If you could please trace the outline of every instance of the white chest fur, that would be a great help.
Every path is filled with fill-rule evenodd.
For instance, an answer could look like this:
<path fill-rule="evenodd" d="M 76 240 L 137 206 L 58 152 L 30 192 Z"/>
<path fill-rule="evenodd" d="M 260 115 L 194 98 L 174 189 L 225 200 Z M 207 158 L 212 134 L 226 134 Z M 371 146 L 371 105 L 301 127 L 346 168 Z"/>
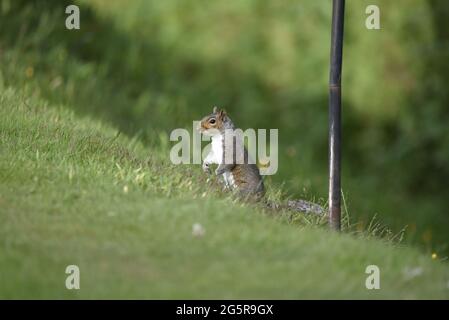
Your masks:
<path fill-rule="evenodd" d="M 211 163 L 220 164 L 223 162 L 223 151 L 224 153 L 223 144 L 223 137 L 222 135 L 212 136 L 212 148 L 211 152 L 208 157 L 211 159 L 208 159 Z M 234 188 L 236 187 L 235 182 L 234 176 L 233 176 L 232 172 L 226 172 L 224 173 L 223 174 L 223 179 L 226 186 L 230 188 Z"/>
<path fill-rule="evenodd" d="M 212 148 L 213 158 L 214 156 L 213 162 L 217 164 L 221 164 L 223 160 L 223 138 L 221 135 L 217 135 L 212 137 Z"/>

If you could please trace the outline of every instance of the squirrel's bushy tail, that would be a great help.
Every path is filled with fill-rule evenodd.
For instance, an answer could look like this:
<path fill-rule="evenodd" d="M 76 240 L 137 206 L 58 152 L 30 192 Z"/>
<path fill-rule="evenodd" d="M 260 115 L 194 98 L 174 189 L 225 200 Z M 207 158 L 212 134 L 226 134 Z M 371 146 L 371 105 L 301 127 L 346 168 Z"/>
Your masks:
<path fill-rule="evenodd" d="M 285 203 L 281 203 L 269 202 L 265 204 L 271 209 L 276 210 L 285 209 L 297 212 L 308 214 L 320 215 L 321 216 L 326 214 L 326 209 L 321 206 L 315 203 L 305 200 L 300 199 L 296 200 L 289 200 Z"/>
<path fill-rule="evenodd" d="M 304 200 L 298 199 L 300 200 L 288 200 L 287 203 L 287 209 L 289 209 L 295 211 L 302 212 L 308 214 L 312 214 L 323 215 L 326 213 L 325 209 L 321 206 L 315 203 Z"/>

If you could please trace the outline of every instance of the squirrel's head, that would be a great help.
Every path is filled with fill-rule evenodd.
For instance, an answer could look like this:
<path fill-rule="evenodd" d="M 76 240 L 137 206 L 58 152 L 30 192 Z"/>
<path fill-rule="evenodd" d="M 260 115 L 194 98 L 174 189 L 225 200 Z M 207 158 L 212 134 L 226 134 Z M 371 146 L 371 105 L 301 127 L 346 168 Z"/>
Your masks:
<path fill-rule="evenodd" d="M 225 124 L 229 119 L 225 110 L 214 107 L 212 113 L 204 117 L 200 122 L 198 129 L 202 134 L 213 136 L 221 133 L 225 128 Z"/>

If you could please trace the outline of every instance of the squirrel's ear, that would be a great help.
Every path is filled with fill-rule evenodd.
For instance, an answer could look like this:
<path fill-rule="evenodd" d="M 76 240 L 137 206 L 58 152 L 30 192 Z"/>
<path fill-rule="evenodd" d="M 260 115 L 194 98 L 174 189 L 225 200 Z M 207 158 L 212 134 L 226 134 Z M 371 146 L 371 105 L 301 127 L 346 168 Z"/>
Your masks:
<path fill-rule="evenodd" d="M 215 106 L 213 108 L 213 113 L 217 113 L 218 112 L 218 108 L 219 107 Z"/>
<path fill-rule="evenodd" d="M 223 109 L 219 111 L 219 118 L 224 119 L 227 114 L 225 110 Z"/>

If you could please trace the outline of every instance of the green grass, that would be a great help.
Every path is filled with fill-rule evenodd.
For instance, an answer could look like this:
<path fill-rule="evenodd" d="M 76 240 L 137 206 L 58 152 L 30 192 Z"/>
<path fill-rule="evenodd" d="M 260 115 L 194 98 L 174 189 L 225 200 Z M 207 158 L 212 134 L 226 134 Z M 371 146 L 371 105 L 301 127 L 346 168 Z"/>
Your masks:
<path fill-rule="evenodd" d="M 421 0 L 414 0 L 415 6 L 379 1 L 392 15 L 384 15 L 382 33 L 373 33 L 363 29 L 364 2 L 349 4 L 345 51 L 345 90 L 343 185 L 352 218 L 346 213 L 343 234 L 329 232 L 324 220 L 285 212 L 272 213 L 259 206 L 240 203 L 221 193 L 214 182 L 206 180 L 199 165 L 173 166 L 169 161 L 168 132 L 177 127 L 191 128 L 191 121 L 200 118 L 216 104 L 226 107 L 239 127 L 280 128 L 279 173 L 265 181 L 272 201 L 300 196 L 324 202 L 327 179 L 327 79 L 330 3 L 268 1 L 262 6 L 258 0 L 243 2 L 215 1 L 134 1 L 124 6 L 122 1 L 80 1 L 81 29 L 73 32 L 64 28 L 64 9 L 71 1 L 0 0 L 0 298 L 438 298 L 449 299 L 448 234 L 447 198 L 440 182 L 446 182 L 444 140 L 447 121 L 438 113 L 444 103 L 445 82 L 446 51 L 440 49 L 421 59 L 422 48 L 442 42 L 437 31 L 446 29 L 443 24 L 433 31 L 432 12 L 443 12 Z M 365 290 L 365 268 L 372 263 L 381 268 L 381 291 Z M 66 265 L 77 264 L 81 271 L 81 291 L 65 289 Z M 207 230 L 203 237 L 192 236 L 192 224 L 199 223 Z M 429 115 L 405 114 L 395 119 L 400 110 L 429 110 Z M 410 278 L 410 270 L 421 270 L 418 276 Z M 420 88 L 414 97 L 409 91 L 415 85 Z M 408 131 L 431 134 L 417 137 Z M 375 83 L 382 95 L 371 90 Z M 416 130 L 416 118 L 424 130 Z M 436 163 L 441 170 L 428 170 Z M 413 20 L 418 10 L 421 21 Z M 438 258 L 432 259 L 431 252 L 438 252 Z M 394 70 L 385 62 L 394 61 Z M 406 156 L 413 146 L 413 156 Z"/>
<path fill-rule="evenodd" d="M 76 1 L 81 11 L 81 30 L 71 31 L 65 28 L 65 7 L 73 2 L 68 0 L 0 0 L 0 90 L 10 87 L 23 89 L 27 95 L 44 99 L 53 105 L 63 105 L 79 115 L 102 121 L 147 146 L 167 145 L 167 133 L 176 128 L 191 128 L 192 121 L 200 118 L 215 105 L 225 107 L 237 125 L 243 128 L 279 128 L 279 171 L 269 179 L 275 185 L 282 185 L 291 197 L 327 198 L 327 129 L 328 124 L 327 91 L 330 33 L 331 1 L 226 1 L 135 0 L 125 4 L 122 0 L 100 0 Z M 382 31 L 364 29 L 365 9 L 371 1 L 348 1 L 345 29 L 345 57 L 343 77 L 343 146 L 342 181 L 351 214 L 356 222 L 365 227 L 375 214 L 396 233 L 405 227 L 404 242 L 419 247 L 428 254 L 435 252 L 442 256 L 449 255 L 448 179 L 449 137 L 447 113 L 448 53 L 446 39 L 448 2 L 444 0 L 377 0 L 382 12 Z"/>
<path fill-rule="evenodd" d="M 118 134 L 113 127 L 86 117 L 77 116 L 65 106 L 50 105 L 44 100 L 32 97 L 25 91 L 6 87 L 0 95 L 0 297 L 5 298 L 337 298 L 432 298 L 449 299 L 449 266 L 414 249 L 364 235 L 336 234 L 324 228 L 289 220 L 286 213 L 273 214 L 248 204 L 237 203 L 228 197 L 219 195 L 210 183 L 206 182 L 199 166 L 173 166 L 168 160 L 167 149 L 144 146 L 137 140 Z M 372 263 L 381 268 L 381 290 L 365 290 L 365 267 Z M 70 291 L 65 288 L 65 267 L 70 264 L 79 265 L 81 273 L 81 289 Z M 206 230 L 204 237 L 193 237 L 192 230 L 193 223 L 200 223 Z M 407 270 L 420 267 L 423 274 L 411 279 L 407 278 Z"/>
<path fill-rule="evenodd" d="M 81 30 L 71 31 L 64 27 L 65 7 L 73 2 L 68 0 L 0 0 L 0 90 L 7 87 L 24 89 L 27 94 L 74 110 L 76 114 L 100 120 L 148 146 L 168 143 L 166 133 L 178 127 L 191 128 L 191 121 L 200 118 L 215 105 L 225 107 L 237 125 L 243 128 L 279 128 L 279 171 L 269 181 L 282 186 L 293 197 L 327 198 L 327 87 L 329 44 L 330 2 L 302 1 L 251 0 L 243 2 L 215 1 L 135 0 L 125 6 L 122 1 L 89 0 L 77 2 L 81 11 Z M 370 0 L 348 2 L 345 38 L 343 137 L 342 181 L 351 214 L 360 225 L 367 225 L 374 215 L 396 233 L 406 227 L 403 242 L 420 247 L 428 253 L 436 252 L 443 257 L 449 255 L 447 180 L 449 176 L 448 156 L 447 96 L 446 91 L 448 52 L 444 33 L 447 29 L 445 15 L 449 7 L 446 0 L 426 0 L 378 1 L 384 12 L 381 31 L 365 30 L 364 11 Z"/>

